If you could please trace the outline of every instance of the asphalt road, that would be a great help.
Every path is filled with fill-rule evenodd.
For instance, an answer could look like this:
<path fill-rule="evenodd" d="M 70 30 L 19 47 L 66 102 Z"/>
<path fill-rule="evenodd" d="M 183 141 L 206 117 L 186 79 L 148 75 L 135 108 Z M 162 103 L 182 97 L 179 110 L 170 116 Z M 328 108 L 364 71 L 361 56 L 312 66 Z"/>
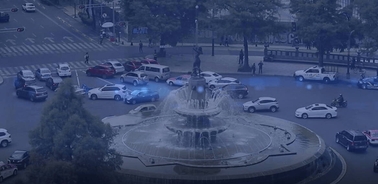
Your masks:
<path fill-rule="evenodd" d="M 377 92 L 361 90 L 352 85 L 343 83 L 330 85 L 319 83 L 304 82 L 304 83 L 295 81 L 290 77 L 255 77 L 236 75 L 231 77 L 239 78 L 241 82 L 249 86 L 250 94 L 246 99 L 236 100 L 235 106 L 241 108 L 241 103 L 263 96 L 269 96 L 277 98 L 280 105 L 280 109 L 277 113 L 263 112 L 259 113 L 292 121 L 308 127 L 324 139 L 326 143 L 340 153 L 346 161 L 348 166 L 347 173 L 341 182 L 342 184 L 357 183 L 372 184 L 378 182 L 378 176 L 372 170 L 373 162 L 378 154 L 378 147 L 369 147 L 366 152 L 348 152 L 342 146 L 335 144 L 335 132 L 345 129 L 364 130 L 377 128 L 376 120 L 378 117 L 377 111 L 378 107 Z M 45 102 L 40 102 L 34 103 L 24 100 L 16 98 L 12 84 L 12 79 L 6 79 L 5 83 L 0 87 L 0 94 L 3 98 L 1 103 L 3 111 L 0 111 L 0 115 L 2 119 L 1 127 L 6 128 L 12 134 L 13 142 L 8 148 L 1 148 L 0 155 L 0 160 L 6 160 L 9 155 L 15 150 L 20 149 L 29 149 L 28 140 L 28 131 L 37 126 Z M 294 115 L 295 109 L 314 103 L 331 103 L 329 102 L 341 92 L 348 101 L 348 107 L 344 109 L 338 109 L 338 117 L 334 119 L 297 119 Z M 139 105 L 127 105 L 121 102 L 110 100 L 99 100 L 93 101 L 86 98 L 84 106 L 92 113 L 100 118 L 112 115 L 121 115 L 138 106 Z M 78 78 L 75 74 L 72 79 L 75 83 L 84 84 L 91 87 L 99 87 L 109 83 L 119 83 L 119 78 L 107 79 L 103 79 L 86 77 L 83 71 L 78 71 Z M 163 83 L 156 83 L 152 81 L 146 87 L 159 91 L 162 101 L 171 90 L 176 88 Z M 143 87 L 135 87 L 128 85 L 131 89 L 138 89 Z M 50 98 L 54 96 L 54 92 L 49 91 Z M 161 102 L 154 102 L 157 105 Z M 41 85 L 44 83 L 37 82 Z"/>

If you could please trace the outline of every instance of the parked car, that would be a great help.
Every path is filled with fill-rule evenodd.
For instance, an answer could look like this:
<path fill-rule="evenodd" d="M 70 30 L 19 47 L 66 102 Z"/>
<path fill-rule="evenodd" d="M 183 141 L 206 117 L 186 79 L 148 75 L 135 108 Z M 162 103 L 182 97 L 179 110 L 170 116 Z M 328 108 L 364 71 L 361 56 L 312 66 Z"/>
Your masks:
<path fill-rule="evenodd" d="M 259 97 L 258 99 L 251 101 L 245 102 L 243 105 L 243 110 L 248 112 L 253 113 L 256 111 L 265 110 L 270 110 L 271 112 L 275 112 L 279 109 L 279 105 L 276 99 L 271 97 Z"/>
<path fill-rule="evenodd" d="M 23 98 L 31 100 L 29 101 L 43 100 L 43 101 L 47 99 L 48 95 L 47 91 L 42 87 L 40 86 L 33 85 L 30 85 L 23 87 L 16 90 L 16 94 L 18 98 Z"/>
<path fill-rule="evenodd" d="M 129 114 L 142 114 L 144 116 L 149 116 L 155 113 L 156 111 L 157 113 L 157 109 L 155 105 L 153 104 L 144 104 L 142 105 L 141 105 L 137 107 L 136 108 L 129 111 Z"/>
<path fill-rule="evenodd" d="M 60 77 L 64 77 L 66 76 L 71 77 L 72 75 L 71 69 L 69 65 L 66 63 L 61 63 L 63 64 L 58 64 L 56 69 L 57 71 L 58 76 Z"/>
<path fill-rule="evenodd" d="M 12 155 L 9 157 L 8 162 L 9 164 L 13 164 L 17 166 L 19 168 L 25 169 L 29 164 L 30 156 L 28 151 L 22 150 L 16 150 L 18 151 L 14 151 Z"/>
<path fill-rule="evenodd" d="M 141 85 L 146 85 L 148 83 L 149 79 L 147 75 L 143 72 L 139 71 L 132 71 L 125 74 L 121 75 L 120 80 L 122 83 L 130 83 L 134 85 L 134 86 Z"/>
<path fill-rule="evenodd" d="M 215 72 L 209 71 L 204 71 L 199 74 L 202 75 L 205 79 L 207 84 L 208 83 L 211 81 L 213 81 L 218 80 L 222 78 L 222 75 L 219 74 Z"/>
<path fill-rule="evenodd" d="M 169 66 L 162 65 L 156 64 L 144 64 L 141 66 L 136 70 L 143 72 L 148 75 L 149 79 L 153 79 L 156 83 L 157 82 L 169 79 L 170 77 L 170 70 Z"/>
<path fill-rule="evenodd" d="M 125 69 L 123 65 L 118 61 L 108 61 L 103 64 L 105 64 L 110 66 L 114 69 L 116 74 L 120 73 L 124 73 L 125 71 Z"/>
<path fill-rule="evenodd" d="M 225 92 L 231 96 L 232 98 L 236 98 L 241 99 L 246 97 L 249 93 L 248 87 L 246 85 L 240 84 L 230 84 L 223 86 L 224 87 L 217 88 L 213 90 L 213 94 L 219 94 L 221 92 Z"/>
<path fill-rule="evenodd" d="M 105 78 L 109 78 L 114 77 L 115 73 L 115 72 L 114 68 L 108 65 L 102 64 L 95 66 L 90 68 L 86 70 L 86 75 L 88 76 L 92 76 L 101 77 L 105 79 Z"/>
<path fill-rule="evenodd" d="M 51 73 L 51 71 L 47 68 L 40 68 L 35 71 L 35 76 L 38 80 L 43 81 L 44 81 L 52 76 Z"/>
<path fill-rule="evenodd" d="M 10 18 L 9 14 L 5 12 L 0 12 L 0 22 L 9 22 Z"/>
<path fill-rule="evenodd" d="M 189 80 L 191 77 L 191 75 L 179 75 L 181 76 L 174 77 L 167 79 L 166 83 L 170 85 L 171 86 L 175 85 L 178 86 L 183 86 L 188 84 Z"/>
<path fill-rule="evenodd" d="M 349 151 L 360 149 L 361 150 L 366 150 L 368 147 L 368 141 L 366 137 L 362 132 L 354 130 L 342 130 L 344 131 L 337 132 L 336 135 L 336 143 L 340 144 L 346 148 Z"/>
<path fill-rule="evenodd" d="M 240 84 L 240 81 L 238 79 L 230 77 L 226 77 L 222 78 L 218 80 L 213 80 L 208 83 L 209 88 L 211 89 L 220 88 L 227 85 L 232 84 Z"/>
<path fill-rule="evenodd" d="M 62 78 L 58 77 L 51 77 L 47 79 L 45 83 L 46 87 L 52 90 L 53 91 L 55 91 L 59 86 L 59 84 L 63 82 Z"/>
<path fill-rule="evenodd" d="M 366 136 L 368 141 L 370 145 L 378 145 L 378 130 L 368 130 L 361 132 Z"/>
<path fill-rule="evenodd" d="M 144 58 L 146 59 L 142 59 L 140 62 L 143 64 L 159 64 L 156 60 L 148 58 Z"/>
<path fill-rule="evenodd" d="M 145 90 L 135 90 L 129 94 L 125 97 L 124 102 L 128 104 L 134 104 L 142 102 L 153 102 L 159 99 L 159 95 L 157 91 Z"/>
<path fill-rule="evenodd" d="M 16 90 L 20 88 L 25 87 L 27 84 L 25 80 L 21 78 L 16 77 L 14 81 L 14 86 Z"/>
<path fill-rule="evenodd" d="M 12 141 L 11 136 L 12 135 L 8 133 L 6 129 L 0 128 L 0 143 L 1 147 L 7 147 Z"/>
<path fill-rule="evenodd" d="M 364 89 L 378 89 L 378 78 L 377 76 L 375 77 L 370 77 L 362 79 L 359 80 L 357 84 L 358 87 Z"/>
<path fill-rule="evenodd" d="M 117 84 L 108 84 L 104 86 L 99 88 L 94 88 L 88 91 L 88 97 L 93 100 L 102 99 L 113 99 L 118 101 L 122 100 L 129 91 L 125 85 Z"/>
<path fill-rule="evenodd" d="M 5 164 L 4 162 L 0 161 L 0 183 L 1 183 L 7 178 L 12 176 L 16 176 L 18 174 L 18 170 L 16 166 L 11 164 Z"/>
<path fill-rule="evenodd" d="M 133 71 L 139 68 L 142 64 L 140 61 L 128 61 L 123 64 L 123 65 L 125 69 L 125 71 L 130 72 L 128 71 Z"/>
<path fill-rule="evenodd" d="M 35 76 L 31 70 L 22 70 L 17 73 L 17 77 L 26 81 L 27 82 L 34 82 L 35 80 Z"/>
<path fill-rule="evenodd" d="M 325 118 L 330 119 L 334 117 L 337 117 L 337 109 L 336 107 L 332 107 L 328 105 L 324 104 L 317 103 L 304 107 L 300 108 L 296 110 L 295 115 L 297 118 L 301 118 L 305 119 L 313 117 L 320 118 Z"/>
<path fill-rule="evenodd" d="M 35 12 L 36 10 L 36 9 L 33 3 L 26 3 L 22 4 L 22 10 L 26 12 Z"/>

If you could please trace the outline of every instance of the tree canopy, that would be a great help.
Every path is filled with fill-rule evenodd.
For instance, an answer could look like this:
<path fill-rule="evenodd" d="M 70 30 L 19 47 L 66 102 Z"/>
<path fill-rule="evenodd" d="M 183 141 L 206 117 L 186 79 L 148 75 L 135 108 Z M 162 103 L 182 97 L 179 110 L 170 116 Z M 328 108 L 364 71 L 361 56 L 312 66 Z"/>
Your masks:
<path fill-rule="evenodd" d="M 69 173 L 73 173 L 72 168 L 76 174 L 73 178 L 77 178 L 78 183 L 86 183 L 90 179 L 95 178 L 99 179 L 95 173 L 105 173 L 113 171 L 119 168 L 122 163 L 121 157 L 117 155 L 115 150 L 110 148 L 114 135 L 115 135 L 110 126 L 103 123 L 96 117 L 90 114 L 83 106 L 83 99 L 75 93 L 71 80 L 66 79 L 60 86 L 54 98 L 47 103 L 45 107 L 41 118 L 40 125 L 30 132 L 29 136 L 33 154 L 36 155 L 34 162 L 42 165 L 34 164 L 36 167 L 41 166 L 45 168 L 53 167 L 49 164 L 56 165 L 61 165 L 61 168 Z"/>

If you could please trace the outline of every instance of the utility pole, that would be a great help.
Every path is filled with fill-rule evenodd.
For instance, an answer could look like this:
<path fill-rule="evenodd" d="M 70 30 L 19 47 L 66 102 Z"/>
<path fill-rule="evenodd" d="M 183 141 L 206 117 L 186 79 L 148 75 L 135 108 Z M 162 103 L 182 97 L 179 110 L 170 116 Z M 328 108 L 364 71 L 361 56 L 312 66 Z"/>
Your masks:
<path fill-rule="evenodd" d="M 350 49 L 351 41 L 351 37 L 355 30 L 352 30 L 349 35 L 348 40 L 348 46 L 347 61 L 347 79 L 351 78 L 350 77 Z"/>
<path fill-rule="evenodd" d="M 195 11 L 196 20 L 195 18 L 195 39 L 196 47 L 198 47 L 198 14 L 197 16 L 198 12 L 198 8 L 199 8 L 197 4 L 195 7 L 196 10 Z"/>
<path fill-rule="evenodd" d="M 115 39 L 115 42 L 117 42 L 116 39 L 117 41 L 116 37 L 115 30 L 116 23 L 115 22 L 115 4 L 113 0 L 113 35 Z"/>
<path fill-rule="evenodd" d="M 215 10 L 213 6 L 212 13 L 212 56 L 214 56 L 214 49 L 215 45 L 214 30 L 214 16 Z"/>

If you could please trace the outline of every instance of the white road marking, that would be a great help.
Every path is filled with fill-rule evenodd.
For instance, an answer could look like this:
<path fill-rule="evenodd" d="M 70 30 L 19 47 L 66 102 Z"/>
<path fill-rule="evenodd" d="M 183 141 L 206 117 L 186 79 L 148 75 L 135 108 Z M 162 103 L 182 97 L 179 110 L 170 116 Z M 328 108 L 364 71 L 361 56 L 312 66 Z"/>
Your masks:
<path fill-rule="evenodd" d="M 40 26 L 41 28 L 45 28 L 41 25 Z"/>
<path fill-rule="evenodd" d="M 18 38 L 16 35 L 12 35 L 16 38 Z"/>
<path fill-rule="evenodd" d="M 55 35 L 53 33 L 49 33 L 53 36 Z"/>
<path fill-rule="evenodd" d="M 104 82 L 109 84 L 113 84 L 113 83 L 106 80 L 102 78 L 98 77 L 96 78 Z"/>
<path fill-rule="evenodd" d="M 31 19 L 34 23 L 35 20 L 32 18 Z"/>
<path fill-rule="evenodd" d="M 16 19 L 12 19 L 16 22 L 18 22 Z"/>
<path fill-rule="evenodd" d="M 43 6 L 42 7 L 43 9 L 47 9 Z"/>
<path fill-rule="evenodd" d="M 38 37 L 33 33 L 32 34 L 34 37 Z"/>

